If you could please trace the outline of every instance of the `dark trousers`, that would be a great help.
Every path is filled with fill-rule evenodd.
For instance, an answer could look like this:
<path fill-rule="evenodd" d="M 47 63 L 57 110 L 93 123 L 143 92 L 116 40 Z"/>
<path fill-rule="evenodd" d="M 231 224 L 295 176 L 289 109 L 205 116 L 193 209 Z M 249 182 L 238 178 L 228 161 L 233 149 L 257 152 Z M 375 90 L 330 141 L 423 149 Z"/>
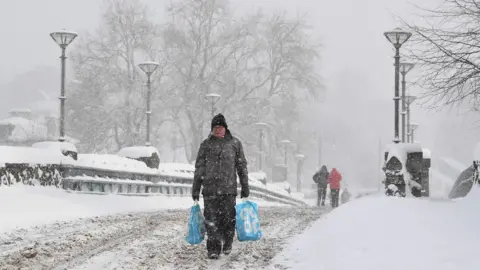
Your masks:
<path fill-rule="evenodd" d="M 323 206 L 325 205 L 325 201 L 326 197 L 327 188 L 326 186 L 322 186 L 318 185 L 317 190 L 317 206 Z"/>
<path fill-rule="evenodd" d="M 339 203 L 339 189 L 331 189 L 331 204 L 333 208 L 338 207 Z"/>
<path fill-rule="evenodd" d="M 220 254 L 222 250 L 222 241 L 223 243 L 223 248 L 227 249 L 231 247 L 235 233 L 236 215 L 236 211 L 235 207 L 236 203 L 236 195 L 219 195 L 217 196 L 210 196 L 204 197 L 204 213 L 207 236 L 207 249 L 209 254 Z"/>

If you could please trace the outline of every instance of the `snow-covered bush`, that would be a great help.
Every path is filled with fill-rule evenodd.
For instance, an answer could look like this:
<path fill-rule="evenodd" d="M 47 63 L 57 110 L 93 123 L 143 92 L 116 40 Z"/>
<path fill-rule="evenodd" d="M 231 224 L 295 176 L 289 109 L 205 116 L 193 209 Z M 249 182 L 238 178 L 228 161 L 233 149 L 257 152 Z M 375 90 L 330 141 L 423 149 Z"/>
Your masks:
<path fill-rule="evenodd" d="M 61 170 L 59 165 L 43 165 L 11 164 L 8 165 L 0 168 L 0 185 L 12 185 L 18 183 L 26 185 L 30 185 L 53 186 L 60 187 L 62 178 Z"/>

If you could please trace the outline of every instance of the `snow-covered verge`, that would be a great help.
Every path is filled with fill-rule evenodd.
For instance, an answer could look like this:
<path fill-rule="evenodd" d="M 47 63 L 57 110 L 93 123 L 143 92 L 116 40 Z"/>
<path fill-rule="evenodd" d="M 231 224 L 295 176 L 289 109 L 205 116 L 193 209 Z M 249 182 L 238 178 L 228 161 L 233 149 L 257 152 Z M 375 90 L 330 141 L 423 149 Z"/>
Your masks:
<path fill-rule="evenodd" d="M 94 195 L 69 193 L 54 187 L 41 187 L 18 185 L 8 187 L 0 186 L 0 233 L 17 228 L 22 228 L 55 222 L 72 220 L 119 213 L 147 211 L 153 211 L 165 209 L 188 209 L 192 204 L 192 200 L 190 197 L 160 196 L 144 197 L 111 195 Z M 278 206 L 282 204 L 254 199 L 262 207 Z"/>
<path fill-rule="evenodd" d="M 153 175 L 158 174 L 157 170 L 149 168 L 145 163 L 125 157 L 109 154 L 78 154 L 78 161 L 74 163 L 76 166 L 92 168 L 96 168 L 106 170 L 139 173 Z"/>
<path fill-rule="evenodd" d="M 158 151 L 155 147 L 149 146 L 134 146 L 130 147 L 127 147 L 123 148 L 117 153 L 119 156 L 131 158 L 135 159 L 143 157 L 149 157 L 153 155 L 155 153 L 159 157 L 160 155 Z"/>
<path fill-rule="evenodd" d="M 423 270 L 427 269 L 438 270 L 456 269 L 469 270 L 480 269 L 480 259 L 478 255 L 478 246 L 480 242 L 480 217 L 478 213 L 480 202 L 480 188 L 476 188 L 465 198 L 454 201 L 388 197 L 382 196 L 371 196 L 350 202 L 334 210 L 320 219 L 302 235 L 298 236 L 285 250 L 274 259 L 269 269 L 286 269 L 347 270 L 354 269 L 385 270 Z"/>
<path fill-rule="evenodd" d="M 452 178 L 447 175 L 444 174 L 439 170 L 435 167 L 431 169 L 430 170 L 430 197 L 439 198 L 448 198 L 448 196 L 454 185 L 456 178 Z"/>
<path fill-rule="evenodd" d="M 0 166 L 4 166 L 5 163 L 14 163 L 41 164 L 74 164 L 75 161 L 72 158 L 64 156 L 60 151 L 49 151 L 48 149 L 28 147 L 8 146 L 0 146 Z"/>

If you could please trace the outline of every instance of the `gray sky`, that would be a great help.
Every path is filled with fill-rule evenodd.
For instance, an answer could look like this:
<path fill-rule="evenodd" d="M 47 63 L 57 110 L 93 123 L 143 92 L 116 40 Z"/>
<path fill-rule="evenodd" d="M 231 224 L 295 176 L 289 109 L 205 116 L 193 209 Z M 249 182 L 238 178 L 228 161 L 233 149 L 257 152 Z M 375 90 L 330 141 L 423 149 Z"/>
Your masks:
<path fill-rule="evenodd" d="M 393 49 L 383 35 L 384 31 L 390 30 L 398 26 L 393 14 L 410 19 L 414 10 L 411 2 L 427 6 L 437 5 L 441 0 L 345 0 L 341 1 L 323 0 L 231 0 L 240 9 L 251 10 L 260 7 L 267 11 L 279 9 L 285 9 L 293 13 L 307 13 L 310 22 L 323 45 L 321 70 L 328 93 L 326 105 L 319 109 L 318 113 L 327 115 L 333 124 L 323 128 L 328 129 L 339 138 L 333 148 L 326 150 L 326 159 L 333 163 L 338 163 L 348 157 L 351 174 L 361 169 L 361 165 L 353 166 L 358 158 L 347 153 L 353 148 L 363 149 L 363 153 L 371 153 L 371 162 L 375 163 L 379 141 L 386 142 L 391 141 L 393 134 Z M 99 21 L 101 0 L 0 0 L 0 30 L 3 40 L 0 50 L 0 84 L 8 83 L 13 77 L 39 66 L 50 66 L 59 68 L 59 48 L 49 37 L 50 32 L 63 28 L 80 33 L 94 30 Z M 471 127 L 477 116 L 463 117 L 456 116 L 452 113 L 430 113 L 414 105 L 414 120 L 421 125 L 417 137 L 426 147 L 435 148 L 432 152 L 444 155 L 456 155 L 459 160 L 468 163 L 470 147 L 475 143 L 479 131 Z M 163 5 L 171 0 L 158 1 L 146 0 L 161 21 Z M 454 143 L 447 143 L 445 138 L 459 140 Z"/>
<path fill-rule="evenodd" d="M 292 12 L 308 13 L 309 20 L 315 28 L 325 47 L 323 54 L 324 62 L 323 70 L 325 77 L 341 68 L 368 65 L 372 66 L 369 77 L 374 84 L 378 79 L 380 67 L 387 67 L 390 60 L 390 48 L 382 34 L 386 30 L 396 27 L 396 23 L 391 14 L 407 15 L 410 9 L 407 0 L 352 0 L 336 1 L 322 0 L 318 1 L 304 0 L 235 0 L 231 1 L 240 8 L 251 9 L 262 6 L 265 10 L 286 9 Z M 17 0 L 13 1 L 4 0 L 0 2 L 0 32 L 4 38 L 0 52 L 3 63 L 0 68 L 0 83 L 8 82 L 11 78 L 36 66 L 50 65 L 54 66 L 58 64 L 57 58 L 59 50 L 48 35 L 51 31 L 64 28 L 73 31 L 81 32 L 94 30 L 99 21 L 100 6 L 101 0 Z M 170 0 L 159 1 L 147 0 L 155 13 L 161 14 L 165 2 Z M 421 0 L 424 5 L 439 0 Z M 358 72 L 367 72 L 364 68 Z"/>

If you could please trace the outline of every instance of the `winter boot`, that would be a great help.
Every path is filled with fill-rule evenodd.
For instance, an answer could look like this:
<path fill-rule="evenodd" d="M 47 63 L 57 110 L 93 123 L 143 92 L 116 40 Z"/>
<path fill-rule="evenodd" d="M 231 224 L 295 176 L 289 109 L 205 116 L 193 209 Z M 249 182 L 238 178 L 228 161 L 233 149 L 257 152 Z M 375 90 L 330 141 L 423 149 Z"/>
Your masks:
<path fill-rule="evenodd" d="M 223 253 L 226 255 L 229 255 L 232 251 L 232 246 L 230 243 L 230 246 L 226 246 L 226 244 L 223 249 Z"/>
<path fill-rule="evenodd" d="M 224 242 L 222 250 L 223 254 L 228 255 L 232 252 L 232 246 L 233 238 L 232 240 L 228 240 Z"/>
<path fill-rule="evenodd" d="M 219 255 L 215 253 L 209 253 L 208 256 L 208 258 L 214 260 L 214 259 L 218 259 L 219 257 Z"/>

